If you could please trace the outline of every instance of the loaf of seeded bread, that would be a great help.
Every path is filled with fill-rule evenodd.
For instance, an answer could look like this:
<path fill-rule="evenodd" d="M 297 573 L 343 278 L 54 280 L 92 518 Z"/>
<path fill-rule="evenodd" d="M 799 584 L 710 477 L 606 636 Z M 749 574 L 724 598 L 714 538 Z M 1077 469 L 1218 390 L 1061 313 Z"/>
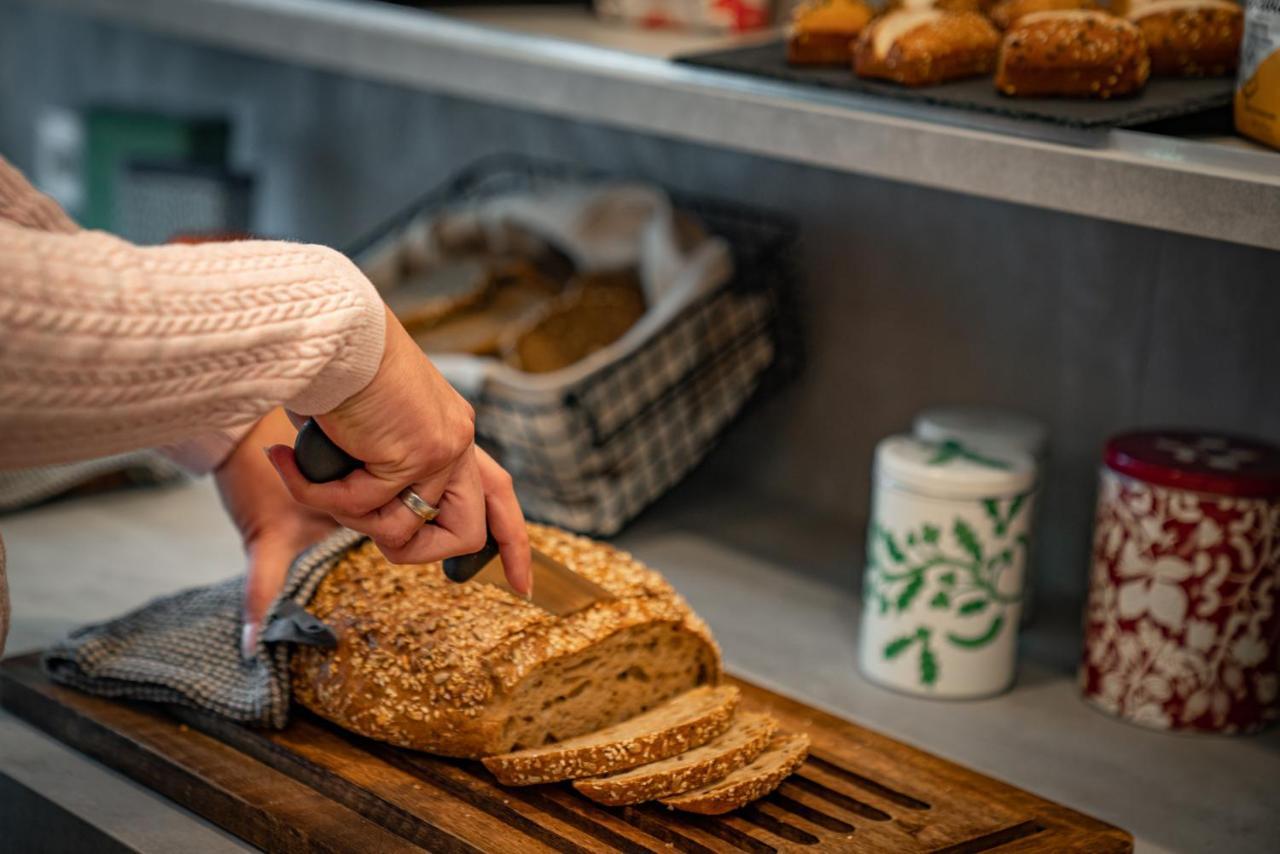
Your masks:
<path fill-rule="evenodd" d="M 630 719 L 698 686 L 717 684 L 721 675 L 719 652 L 706 626 L 663 578 L 620 550 L 551 528 L 529 525 L 533 545 L 606 589 L 617 598 L 560 618 L 495 587 L 476 582 L 455 584 L 444 577 L 439 564 L 393 566 L 368 542 L 358 545 L 323 579 L 308 609 L 332 628 L 339 639 L 336 649 L 299 648 L 292 657 L 292 686 L 296 699 L 308 709 L 359 734 L 407 747 L 453 756 L 482 757 L 559 742 Z"/>

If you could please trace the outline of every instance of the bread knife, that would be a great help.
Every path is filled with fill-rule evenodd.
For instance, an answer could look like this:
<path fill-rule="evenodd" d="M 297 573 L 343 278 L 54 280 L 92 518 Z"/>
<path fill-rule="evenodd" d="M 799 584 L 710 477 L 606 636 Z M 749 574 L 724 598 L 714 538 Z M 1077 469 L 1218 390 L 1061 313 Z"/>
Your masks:
<path fill-rule="evenodd" d="M 532 603 L 553 614 L 563 615 L 575 612 L 601 601 L 613 599 L 613 594 L 535 548 L 532 552 L 534 576 Z M 363 466 L 362 462 L 348 454 L 330 440 L 314 419 L 309 419 L 298 432 L 294 447 L 298 467 L 304 476 L 313 483 L 323 483 L 340 479 Z M 493 585 L 520 598 L 525 598 L 513 589 L 506 579 L 499 555 L 498 545 L 490 531 L 484 548 L 477 552 L 443 560 L 443 572 L 451 581 L 464 582 L 474 579 Z"/>

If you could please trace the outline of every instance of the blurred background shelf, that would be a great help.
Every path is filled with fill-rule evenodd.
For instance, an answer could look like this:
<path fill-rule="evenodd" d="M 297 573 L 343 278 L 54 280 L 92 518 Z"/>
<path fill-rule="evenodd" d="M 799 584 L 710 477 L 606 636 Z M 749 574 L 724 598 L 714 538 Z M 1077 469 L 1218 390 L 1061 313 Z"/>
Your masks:
<path fill-rule="evenodd" d="M 34 0 L 43 3 L 255 55 L 417 88 L 818 166 L 1012 202 L 1269 248 L 1280 248 L 1280 155 L 1257 146 L 1129 131 L 1070 132 L 935 107 L 892 103 L 863 96 L 832 94 L 673 64 L 671 55 L 734 43 L 723 38 L 625 30 L 596 21 L 584 7 L 456 8 L 436 12 L 367 0 Z"/>

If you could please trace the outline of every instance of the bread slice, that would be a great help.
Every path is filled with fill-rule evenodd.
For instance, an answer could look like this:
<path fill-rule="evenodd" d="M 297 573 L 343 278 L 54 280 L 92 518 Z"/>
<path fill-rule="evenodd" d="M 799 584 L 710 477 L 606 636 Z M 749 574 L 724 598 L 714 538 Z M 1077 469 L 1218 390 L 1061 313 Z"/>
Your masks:
<path fill-rule="evenodd" d="M 702 686 L 680 695 L 664 704 L 616 725 L 555 744 L 483 758 L 484 765 L 505 785 L 529 785 L 610 773 L 667 758 L 703 744 L 728 729 L 739 700 L 739 690 L 732 686 Z"/>
<path fill-rule="evenodd" d="M 705 787 L 674 796 L 661 798 L 661 803 L 680 810 L 710 815 L 722 814 L 743 806 L 772 792 L 803 762 L 808 753 L 810 740 L 807 734 L 791 734 L 783 733 L 774 737 L 766 749 L 752 762 L 724 778 Z"/>
<path fill-rule="evenodd" d="M 725 732 L 703 745 L 669 758 L 606 776 L 576 780 L 573 785 L 579 792 L 596 801 L 611 806 L 632 804 L 677 794 L 701 787 L 720 779 L 755 759 L 767 746 L 777 728 L 776 720 L 766 714 L 739 712 Z"/>

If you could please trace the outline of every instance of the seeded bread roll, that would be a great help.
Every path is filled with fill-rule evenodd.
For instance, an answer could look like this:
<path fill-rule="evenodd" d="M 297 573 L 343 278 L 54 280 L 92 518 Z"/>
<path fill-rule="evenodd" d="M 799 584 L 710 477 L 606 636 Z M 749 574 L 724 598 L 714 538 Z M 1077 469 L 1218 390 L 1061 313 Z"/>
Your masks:
<path fill-rule="evenodd" d="M 642 714 L 601 730 L 553 744 L 485 758 L 483 763 L 504 785 L 531 785 L 605 774 L 668 758 L 705 743 L 725 731 L 732 720 L 739 701 L 739 691 L 735 686 L 699 687 Z"/>
<path fill-rule="evenodd" d="M 1142 33 L 1130 22 L 1101 12 L 1085 11 L 1036 12 L 1021 18 L 1006 34 L 1001 47 L 995 78 L 997 90 L 1008 96 L 1054 96 L 1107 98 L 1131 93 L 1144 87 L 1150 72 L 1150 62 Z"/>
<path fill-rule="evenodd" d="M 762 713 L 739 712 L 727 730 L 707 743 L 675 756 L 605 776 L 575 780 L 573 785 L 579 792 L 596 801 L 611 806 L 627 805 L 673 795 L 699 788 L 721 779 L 752 761 L 763 751 L 774 735 L 777 725 L 773 718 Z"/>
<path fill-rule="evenodd" d="M 795 7 L 787 38 L 787 61 L 794 65 L 830 65 L 847 66 L 851 60 L 853 43 L 872 16 L 871 7 L 861 0 L 812 0 Z"/>
<path fill-rule="evenodd" d="M 1093 0 L 1002 0 L 992 7 L 989 14 L 992 21 L 1002 30 L 1006 30 L 1026 15 L 1039 12 L 1073 10 L 1095 10 L 1099 8 L 1098 3 Z"/>
<path fill-rule="evenodd" d="M 936 9 L 892 12 L 874 20 L 862 34 L 855 49 L 854 68 L 859 77 L 888 79 L 907 86 L 933 85 L 949 80 L 985 74 L 994 66 L 1000 35 L 982 14 L 974 12 L 949 12 Z"/>
<path fill-rule="evenodd" d="M 1150 57 L 1152 74 L 1159 76 L 1221 76 L 1233 73 L 1237 66 L 1243 30 L 1243 13 L 1238 5 L 1224 0 L 1156 0 L 1133 8 L 1126 17 L 1142 31 Z"/>
<path fill-rule="evenodd" d="M 477 582 L 457 584 L 446 579 L 439 565 L 390 565 L 368 541 L 355 547 L 321 582 L 308 609 L 332 628 L 339 639 L 336 650 L 301 647 L 292 656 L 292 686 L 296 699 L 310 710 L 356 733 L 402 746 L 448 755 L 476 758 L 568 739 L 633 717 L 699 685 L 719 682 L 720 654 L 706 626 L 662 578 L 620 550 L 548 527 L 529 525 L 531 544 L 608 590 L 617 598 L 560 618 L 495 587 Z"/>
<path fill-rule="evenodd" d="M 702 788 L 674 796 L 658 799 L 665 805 L 689 812 L 712 815 L 719 815 L 739 808 L 772 792 L 803 763 L 808 754 L 810 740 L 807 734 L 791 734 L 784 733 L 775 736 L 767 747 L 755 760 L 720 780 Z"/>

